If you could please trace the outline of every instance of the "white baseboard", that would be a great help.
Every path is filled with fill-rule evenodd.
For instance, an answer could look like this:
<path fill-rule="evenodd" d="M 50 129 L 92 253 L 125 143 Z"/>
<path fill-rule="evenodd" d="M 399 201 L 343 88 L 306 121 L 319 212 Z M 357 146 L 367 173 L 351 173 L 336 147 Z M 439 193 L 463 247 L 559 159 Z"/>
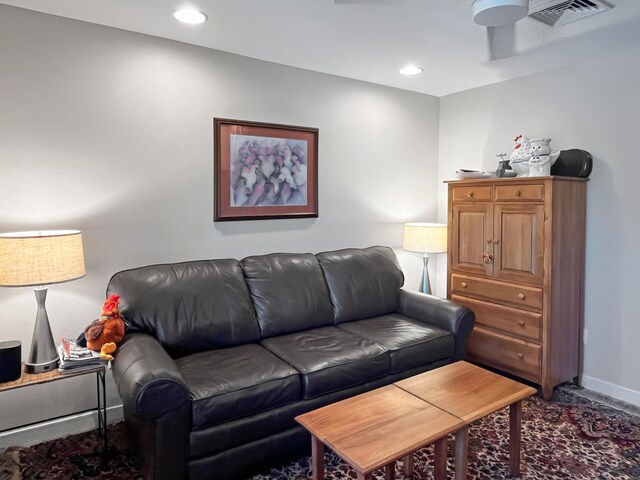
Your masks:
<path fill-rule="evenodd" d="M 585 375 L 582 378 L 582 383 L 585 388 L 593 391 L 625 402 L 640 407 L 640 391 L 638 391 L 617 385 L 600 379 Z"/>
<path fill-rule="evenodd" d="M 70 415 L 54 420 L 42 422 L 25 427 L 19 427 L 0 433 L 0 452 L 11 446 L 28 446 L 73 434 L 85 432 L 98 428 L 98 418 L 97 411 L 91 411 L 78 414 Z M 109 424 L 123 419 L 122 405 L 107 408 L 107 420 Z"/>

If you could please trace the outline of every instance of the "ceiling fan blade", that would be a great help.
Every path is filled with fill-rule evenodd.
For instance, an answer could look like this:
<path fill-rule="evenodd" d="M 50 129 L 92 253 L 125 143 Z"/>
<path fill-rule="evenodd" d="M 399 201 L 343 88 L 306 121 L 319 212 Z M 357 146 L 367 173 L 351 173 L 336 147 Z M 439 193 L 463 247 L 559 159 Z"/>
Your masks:
<path fill-rule="evenodd" d="M 487 41 L 490 60 L 493 61 L 511 57 L 517 54 L 515 46 L 515 23 L 497 27 L 486 27 L 487 33 Z"/>

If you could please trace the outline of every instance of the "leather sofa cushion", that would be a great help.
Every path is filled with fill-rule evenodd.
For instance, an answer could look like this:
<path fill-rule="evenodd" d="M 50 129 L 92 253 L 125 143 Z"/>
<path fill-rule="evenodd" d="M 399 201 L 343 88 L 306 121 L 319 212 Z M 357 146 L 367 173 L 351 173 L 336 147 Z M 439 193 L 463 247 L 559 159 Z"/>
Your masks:
<path fill-rule="evenodd" d="M 324 272 L 329 290 L 335 318 L 337 323 L 370 318 L 391 313 L 397 310 L 400 289 L 404 281 L 404 277 L 393 250 L 387 247 L 370 247 L 365 249 L 348 249 L 331 252 L 326 252 L 316 255 Z"/>
<path fill-rule="evenodd" d="M 455 342 L 452 334 L 444 329 L 418 321 L 396 314 L 391 314 L 376 318 L 340 324 L 339 328 L 358 336 L 366 338 L 386 347 L 390 351 L 391 373 L 395 373 L 439 360 L 451 358 L 454 354 Z"/>
<path fill-rule="evenodd" d="M 153 335 L 173 357 L 214 349 L 256 342 L 260 339 L 260 332 L 242 270 L 237 260 L 212 260 L 148 266 L 116 273 L 109 282 L 107 293 L 121 295 L 120 309 L 123 316 L 130 323 L 129 332 L 141 331 Z"/>
<path fill-rule="evenodd" d="M 386 348 L 370 340 L 350 333 L 336 327 L 330 326 L 263 340 L 262 345 L 299 371 L 302 378 L 303 398 L 307 399 L 363 383 L 387 375 L 390 368 L 389 354 Z"/>
<path fill-rule="evenodd" d="M 176 362 L 188 386 L 192 403 L 192 430 L 198 430 L 214 424 L 248 416 L 269 409 L 297 401 L 301 398 L 301 388 L 299 375 L 296 370 L 258 344 L 247 345 L 198 353 L 190 356 L 179 358 Z"/>
<path fill-rule="evenodd" d="M 272 254 L 268 255 L 247 257 L 241 262 L 254 305 L 263 338 L 271 337 L 318 327 L 334 324 L 333 313 L 327 288 L 322 271 L 315 256 L 311 254 Z"/>

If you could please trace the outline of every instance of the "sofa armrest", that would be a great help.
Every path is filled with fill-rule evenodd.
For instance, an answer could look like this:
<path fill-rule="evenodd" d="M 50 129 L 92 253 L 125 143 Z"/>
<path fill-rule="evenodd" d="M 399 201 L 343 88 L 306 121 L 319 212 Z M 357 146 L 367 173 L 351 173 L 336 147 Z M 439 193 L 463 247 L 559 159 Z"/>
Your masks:
<path fill-rule="evenodd" d="M 174 416 L 189 410 L 189 397 L 188 388 L 174 361 L 153 336 L 140 333 L 133 333 L 126 336 L 116 352 L 113 364 L 113 375 L 124 406 L 129 411 L 147 420 L 155 421 L 167 416 Z"/>
<path fill-rule="evenodd" d="M 180 371 L 173 360 L 155 338 L 143 333 L 131 333 L 127 334 L 115 353 L 112 365 L 113 376 L 121 398 L 125 416 L 137 441 L 144 477 L 148 479 L 187 479 L 191 404 L 188 387 Z"/>
<path fill-rule="evenodd" d="M 398 313 L 413 319 L 437 326 L 453 333 L 455 341 L 455 350 L 453 361 L 464 359 L 466 351 L 466 343 L 475 323 L 475 315 L 469 308 L 451 301 L 423 293 L 401 290 L 399 300 Z"/>

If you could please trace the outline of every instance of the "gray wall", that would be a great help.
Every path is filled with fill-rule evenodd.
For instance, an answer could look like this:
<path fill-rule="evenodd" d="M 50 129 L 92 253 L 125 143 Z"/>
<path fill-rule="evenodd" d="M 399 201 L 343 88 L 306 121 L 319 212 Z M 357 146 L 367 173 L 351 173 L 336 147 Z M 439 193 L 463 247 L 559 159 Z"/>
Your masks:
<path fill-rule="evenodd" d="M 604 58 L 595 58 L 587 64 L 499 83 L 441 98 L 439 173 L 441 180 L 454 178 L 457 168 L 492 170 L 497 166 L 496 153 L 513 151 L 513 139 L 518 133 L 529 137 L 550 136 L 555 149 L 581 148 L 590 152 L 594 159 L 594 169 L 587 188 L 586 289 L 585 324 L 589 334 L 585 351 L 585 386 L 640 405 L 640 365 L 637 277 L 639 261 L 640 216 L 638 212 L 638 116 L 640 112 L 640 52 L 631 50 Z M 439 218 L 446 219 L 446 189 L 439 186 Z M 444 269 L 439 270 L 439 283 L 444 286 Z"/>
<path fill-rule="evenodd" d="M 0 231 L 54 228 L 77 228 L 83 231 L 87 276 L 80 280 L 50 287 L 47 306 L 55 338 L 76 335 L 99 314 L 107 282 L 115 271 L 144 264 L 206 258 L 235 257 L 279 251 L 309 252 L 381 244 L 400 247 L 403 221 L 434 221 L 437 213 L 438 98 L 277 65 L 184 44 L 0 5 Z M 213 223 L 213 116 L 319 127 L 319 218 Z M 0 428 L 36 419 L 40 411 L 55 413 L 63 402 L 72 406 L 92 399 L 93 382 L 80 387 L 54 386 L 16 391 L 3 398 Z M 27 350 L 35 317 L 35 300 L 31 289 L 0 289 L 0 339 L 21 339 Z M 421 262 L 418 255 L 399 252 L 409 288 L 417 287 Z M 111 388 L 111 403 L 119 401 Z"/>

